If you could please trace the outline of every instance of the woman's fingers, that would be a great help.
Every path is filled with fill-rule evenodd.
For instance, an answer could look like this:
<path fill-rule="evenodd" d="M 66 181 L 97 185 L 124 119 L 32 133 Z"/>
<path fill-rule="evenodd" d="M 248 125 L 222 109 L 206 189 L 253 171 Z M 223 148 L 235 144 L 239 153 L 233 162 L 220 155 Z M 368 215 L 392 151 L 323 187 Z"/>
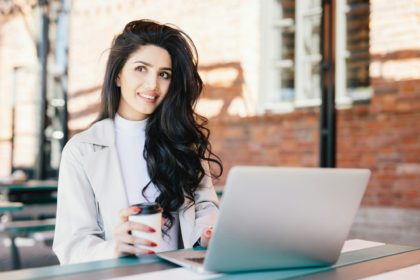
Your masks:
<path fill-rule="evenodd" d="M 128 207 L 130 208 L 121 209 L 119 215 L 120 215 L 120 219 L 123 223 L 124 222 L 128 221 L 128 217 L 132 215 L 139 214 L 137 213 L 141 212 L 141 208 L 137 207 Z"/>
<path fill-rule="evenodd" d="M 136 248 L 135 246 L 123 243 L 119 243 L 117 249 L 119 255 L 127 254 L 134 255 L 136 254 Z"/>
<path fill-rule="evenodd" d="M 156 232 L 156 228 L 155 230 L 154 228 L 144 224 L 136 222 L 127 222 L 128 226 L 128 230 L 134 231 L 132 230 L 143 231 L 152 233 Z"/>
<path fill-rule="evenodd" d="M 153 248 L 159 246 L 155 242 L 151 241 L 146 238 L 141 238 L 131 234 L 132 232 L 138 231 L 151 233 L 156 232 L 156 229 L 144 224 L 127 220 L 130 216 L 138 213 L 142 210 L 137 207 L 129 207 L 131 208 L 122 209 L 119 214 L 121 222 L 114 231 L 114 239 L 116 242 L 115 249 L 120 257 L 121 256 L 127 254 L 134 254 L 138 255 L 145 254 L 150 254 L 154 253 Z M 142 246 L 146 246 L 152 249 L 142 248 Z"/>
<path fill-rule="evenodd" d="M 116 247 L 117 255 L 120 256 L 130 254 L 128 255 L 154 254 L 153 248 L 158 246 L 158 244 L 150 240 L 143 238 L 137 237 L 129 233 L 130 228 L 130 224 L 131 223 L 127 222 L 122 224 L 117 228 L 114 237 L 115 242 L 116 240 Z M 150 247 L 150 249 L 146 248 L 142 248 L 142 246 Z"/>
<path fill-rule="evenodd" d="M 121 223 L 118 228 L 117 231 L 117 233 L 122 233 L 120 234 L 127 233 L 128 233 L 134 230 L 148 232 L 152 233 L 157 231 L 155 229 L 147 225 L 136 222 L 126 221 L 128 222 Z"/>
<path fill-rule="evenodd" d="M 205 227 L 201 235 L 201 246 L 206 247 L 207 247 L 212 236 L 214 228 L 212 227 L 207 227 L 206 229 Z"/>
<path fill-rule="evenodd" d="M 138 247 L 133 245 L 123 243 L 119 244 L 117 251 L 118 250 L 119 255 L 127 255 L 125 254 L 136 255 L 152 254 L 156 253 L 152 250 L 141 248 Z"/>
<path fill-rule="evenodd" d="M 153 247 L 157 247 L 158 245 L 158 244 L 152 241 L 142 238 L 127 234 L 123 235 L 121 235 L 118 237 L 121 242 L 123 243 L 135 245 L 143 245 Z"/>

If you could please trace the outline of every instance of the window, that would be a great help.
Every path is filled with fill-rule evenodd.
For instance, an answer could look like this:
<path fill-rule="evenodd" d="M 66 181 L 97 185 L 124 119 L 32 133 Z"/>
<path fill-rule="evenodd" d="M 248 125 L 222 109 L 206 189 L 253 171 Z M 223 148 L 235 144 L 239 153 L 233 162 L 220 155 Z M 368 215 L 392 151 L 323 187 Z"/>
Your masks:
<path fill-rule="evenodd" d="M 260 91 L 263 96 L 263 110 L 286 111 L 292 111 L 295 97 L 295 31 L 296 27 L 295 22 L 295 0 L 290 0 L 280 1 L 274 0 L 266 0 L 262 2 L 262 43 Z"/>
<path fill-rule="evenodd" d="M 304 1 L 296 1 L 296 51 L 296 71 L 295 75 L 296 85 L 295 106 L 315 106 L 320 105 L 320 97 L 321 93 L 320 82 L 320 64 L 321 60 L 320 37 L 321 16 L 322 12 L 321 5 L 321 0 L 306 0 Z"/>
<path fill-rule="evenodd" d="M 262 93 L 262 99 L 263 111 L 289 112 L 298 107 L 316 106 L 320 105 L 320 64 L 321 60 L 320 39 L 321 13 L 322 15 L 321 0 L 263 0 L 261 13 L 262 33 L 262 42 L 260 92 Z M 336 51 L 336 104 L 341 105 L 351 104 L 352 100 L 365 99 L 371 97 L 369 75 L 369 0 L 337 0 Z"/>
<path fill-rule="evenodd" d="M 370 99 L 372 92 L 370 87 L 369 66 L 370 62 L 369 43 L 369 22 L 370 8 L 368 0 L 337 0 L 337 23 L 336 32 L 337 36 L 336 69 L 336 103 L 341 104 L 348 104 L 356 100 Z"/>

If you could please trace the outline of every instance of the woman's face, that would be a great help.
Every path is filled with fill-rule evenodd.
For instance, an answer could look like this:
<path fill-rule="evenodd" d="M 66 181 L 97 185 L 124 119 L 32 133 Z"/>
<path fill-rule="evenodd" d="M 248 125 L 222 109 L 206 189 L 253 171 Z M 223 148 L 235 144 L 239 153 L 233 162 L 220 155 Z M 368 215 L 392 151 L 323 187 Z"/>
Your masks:
<path fill-rule="evenodd" d="M 118 113 L 123 117 L 130 120 L 143 120 L 153 113 L 157 107 L 163 100 L 167 94 L 171 79 L 172 71 L 172 64 L 170 54 L 164 49 L 154 45 L 146 45 L 141 47 L 130 55 L 117 78 L 116 84 L 121 90 L 121 97 L 118 109 Z"/>

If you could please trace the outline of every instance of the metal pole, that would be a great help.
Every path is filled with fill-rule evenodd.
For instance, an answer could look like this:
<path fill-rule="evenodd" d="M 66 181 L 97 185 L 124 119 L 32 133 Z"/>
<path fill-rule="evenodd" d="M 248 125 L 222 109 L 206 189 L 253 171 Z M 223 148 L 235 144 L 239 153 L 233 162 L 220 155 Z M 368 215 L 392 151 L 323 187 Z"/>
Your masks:
<path fill-rule="evenodd" d="M 61 111 L 60 118 L 61 127 L 63 132 L 63 137 L 59 142 L 62 150 L 68 139 L 68 120 L 67 99 L 68 91 L 67 93 L 68 81 L 68 56 L 69 34 L 69 17 L 71 4 L 70 0 L 61 0 L 61 8 L 58 19 L 56 49 L 56 59 L 57 63 L 62 67 L 63 71 L 60 81 L 63 94 L 63 99 L 64 103 L 63 107 Z"/>
<path fill-rule="evenodd" d="M 11 167 L 11 173 L 13 172 L 14 164 L 13 166 L 14 160 L 14 154 L 15 142 L 16 114 L 16 106 L 18 90 L 17 91 L 18 85 L 19 78 L 18 80 L 18 78 L 19 72 L 21 68 L 17 66 L 13 68 L 13 94 L 12 98 L 11 127 L 11 153 L 10 157 Z"/>
<path fill-rule="evenodd" d="M 45 156 L 44 145 L 46 137 L 45 136 L 46 114 L 46 106 L 47 84 L 47 64 L 49 37 L 49 27 L 48 4 L 48 0 L 39 0 L 39 4 L 41 11 L 41 37 L 38 44 L 38 54 L 40 62 L 41 69 L 40 74 L 40 85 L 39 89 L 40 93 L 40 106 L 39 115 L 40 117 L 38 143 L 38 153 L 36 170 L 35 175 L 36 179 L 45 179 Z"/>
<path fill-rule="evenodd" d="M 320 167 L 336 167 L 336 121 L 335 98 L 335 0 L 322 0 L 322 6 L 321 29 L 321 52 L 322 56 L 321 69 L 321 99 L 322 101 L 320 111 Z"/>

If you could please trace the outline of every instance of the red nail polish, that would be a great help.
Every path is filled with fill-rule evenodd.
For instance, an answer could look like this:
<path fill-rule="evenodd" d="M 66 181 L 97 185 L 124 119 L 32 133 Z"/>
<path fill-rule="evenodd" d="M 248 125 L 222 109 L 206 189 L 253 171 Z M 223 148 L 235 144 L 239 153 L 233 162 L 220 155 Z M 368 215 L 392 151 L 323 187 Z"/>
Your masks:
<path fill-rule="evenodd" d="M 156 230 L 152 228 L 149 228 L 149 232 L 153 232 L 152 233 L 156 232 Z"/>
<path fill-rule="evenodd" d="M 207 230 L 206 233 L 207 236 L 210 236 L 212 232 L 211 230 Z"/>
<path fill-rule="evenodd" d="M 137 213 L 141 211 L 141 208 L 137 207 L 136 208 L 135 206 L 134 211 Z"/>
<path fill-rule="evenodd" d="M 158 244 L 154 242 L 150 242 L 150 246 L 155 247 L 159 246 L 158 245 Z"/>
<path fill-rule="evenodd" d="M 149 251 L 148 249 L 147 254 L 155 254 L 155 252 L 150 250 Z"/>

